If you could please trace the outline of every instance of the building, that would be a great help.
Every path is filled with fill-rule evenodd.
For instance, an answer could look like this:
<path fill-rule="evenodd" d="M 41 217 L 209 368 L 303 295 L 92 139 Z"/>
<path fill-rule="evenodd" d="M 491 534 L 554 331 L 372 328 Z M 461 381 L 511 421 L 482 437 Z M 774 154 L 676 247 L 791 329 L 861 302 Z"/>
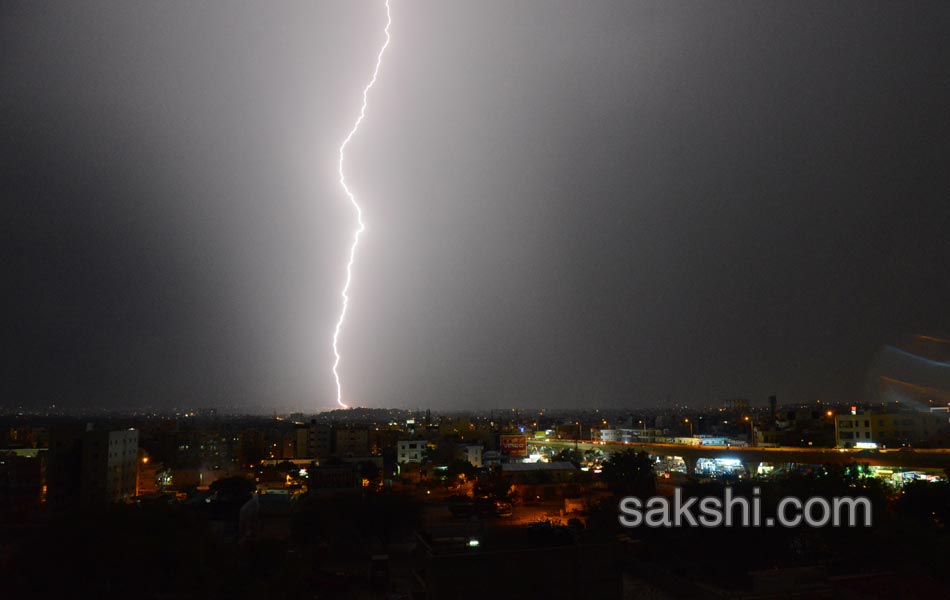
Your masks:
<path fill-rule="evenodd" d="M 737 412 L 749 411 L 749 400 L 745 398 L 734 398 L 732 399 L 727 399 L 723 401 L 723 406 L 726 411 Z"/>
<path fill-rule="evenodd" d="M 556 439 L 563 440 L 583 439 L 583 427 L 578 423 L 571 423 L 569 424 L 558 424 L 554 426 L 554 432 Z"/>
<path fill-rule="evenodd" d="M 636 428 L 617 428 L 615 429 L 604 429 L 598 430 L 601 442 L 606 443 L 655 443 L 660 438 L 665 437 L 665 430 L 658 429 Z"/>
<path fill-rule="evenodd" d="M 603 429 L 599 430 L 600 437 L 600 441 L 604 443 L 628 443 L 641 441 L 640 431 L 638 430 L 617 428 L 619 429 Z"/>
<path fill-rule="evenodd" d="M 848 448 L 857 447 L 897 447 L 920 444 L 948 429 L 948 415 L 937 412 L 895 411 L 852 410 L 851 414 L 835 415 L 835 430 L 836 446 Z"/>
<path fill-rule="evenodd" d="M 506 463 L 501 465 L 502 473 L 510 478 L 513 483 L 518 483 L 535 479 L 542 479 L 556 483 L 568 482 L 578 470 L 572 463 L 564 461 L 554 461 L 546 463 Z"/>
<path fill-rule="evenodd" d="M 358 472 L 358 464 L 344 464 L 343 465 L 325 466 L 317 467 L 309 471 L 308 491 L 313 496 L 348 494 L 359 494 L 361 490 L 361 479 Z"/>
<path fill-rule="evenodd" d="M 263 432 L 253 429 L 246 429 L 239 434 L 239 447 L 238 456 L 241 463 L 249 467 L 268 457 L 265 437 Z M 174 449 L 170 455 L 167 450 L 162 452 L 163 456 L 175 456 L 176 460 L 168 466 L 176 469 L 183 466 L 191 466 L 195 464 L 200 464 L 200 461 L 190 460 L 185 460 L 186 453 L 190 450 L 191 442 L 180 438 L 183 433 L 175 432 L 169 437 Z"/>
<path fill-rule="evenodd" d="M 295 450 L 294 459 L 305 459 L 314 457 L 310 446 L 310 426 L 303 423 L 295 423 L 294 428 Z"/>
<path fill-rule="evenodd" d="M 296 432 L 288 433 L 282 436 L 281 440 L 280 457 L 284 459 L 292 459 L 296 458 Z"/>
<path fill-rule="evenodd" d="M 361 457 L 369 454 L 369 439 L 368 430 L 364 428 L 348 427 L 335 430 L 335 450 L 334 454 L 341 457 Z"/>
<path fill-rule="evenodd" d="M 140 496 L 157 493 L 163 491 L 168 480 L 169 472 L 164 469 L 164 465 L 161 462 L 153 460 L 147 456 L 142 456 L 137 462 L 138 473 L 137 478 L 136 496 Z"/>
<path fill-rule="evenodd" d="M 57 510 L 81 507 L 92 507 L 130 500 L 135 495 L 138 464 L 138 431 L 133 429 L 115 431 L 93 430 L 90 424 L 85 431 L 73 429 L 56 430 L 52 433 L 47 477 L 48 483 L 47 497 L 50 506 Z"/>
<path fill-rule="evenodd" d="M 42 497 L 43 462 L 47 451 L 38 449 L 20 450 L 0 450 L 0 516 L 12 513 L 24 513 L 39 507 Z"/>
<path fill-rule="evenodd" d="M 318 424 L 315 419 L 311 419 L 308 434 L 307 452 L 310 454 L 306 458 L 325 458 L 331 456 L 331 450 L 332 430 L 330 426 L 325 424 Z"/>
<path fill-rule="evenodd" d="M 421 463 L 424 457 L 424 453 L 427 444 L 426 440 L 402 440 L 397 442 L 397 464 L 416 463 Z"/>
<path fill-rule="evenodd" d="M 466 460 L 476 468 L 483 468 L 483 449 L 481 445 L 468 445 L 461 448 L 461 456 L 462 460 Z"/>
<path fill-rule="evenodd" d="M 138 456 L 138 431 L 133 429 L 116 431 L 98 431 L 86 432 L 83 444 L 83 483 L 81 496 L 83 505 L 93 505 L 128 501 L 135 494 Z"/>
<path fill-rule="evenodd" d="M 398 429 L 380 428 L 369 429 L 370 454 L 375 455 L 382 455 L 390 452 L 395 453 L 398 440 L 406 434 Z"/>

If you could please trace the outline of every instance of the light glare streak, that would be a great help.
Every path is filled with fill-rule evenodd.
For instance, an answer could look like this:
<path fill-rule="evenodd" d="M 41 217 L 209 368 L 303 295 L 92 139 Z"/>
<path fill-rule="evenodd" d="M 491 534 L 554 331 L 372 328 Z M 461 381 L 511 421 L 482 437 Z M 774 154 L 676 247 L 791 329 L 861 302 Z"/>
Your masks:
<path fill-rule="evenodd" d="M 345 148 L 358 129 L 365 116 L 368 93 L 376 82 L 384 53 L 390 42 L 390 33 L 391 17 L 389 0 L 385 0 L 387 22 L 384 30 L 385 36 L 385 41 L 379 51 L 373 75 L 370 81 L 363 90 L 361 111 L 353 126 L 339 148 L 339 160 L 338 165 L 339 181 L 351 204 L 356 211 L 358 226 L 354 233 L 353 239 L 346 268 L 346 278 L 341 294 L 343 301 L 341 312 L 334 331 L 332 343 L 335 358 L 332 369 L 337 389 L 337 403 L 343 408 L 349 408 L 342 400 L 342 387 L 338 369 L 341 358 L 338 348 L 338 340 L 347 311 L 349 297 L 347 293 L 351 284 L 352 274 L 352 268 L 361 233 L 365 230 L 365 224 L 362 218 L 362 211 L 354 195 L 346 183 L 343 169 Z"/>

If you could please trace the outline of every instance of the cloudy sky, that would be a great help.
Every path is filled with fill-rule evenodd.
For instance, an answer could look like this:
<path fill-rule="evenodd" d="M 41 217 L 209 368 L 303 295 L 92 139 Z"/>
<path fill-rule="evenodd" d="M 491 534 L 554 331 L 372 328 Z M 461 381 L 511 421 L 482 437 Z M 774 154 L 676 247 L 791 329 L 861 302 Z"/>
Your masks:
<path fill-rule="evenodd" d="M 881 349 L 906 335 L 950 330 L 950 168 L 950 4 L 939 2 L 420 1 L 392 0 L 392 40 L 360 131 L 348 148 L 347 179 L 364 207 L 367 229 L 359 249 L 347 322 L 340 341 L 344 398 L 350 405 L 450 408 L 520 406 L 642 406 L 747 397 L 755 401 L 860 400 Z M 384 33 L 382 1 L 190 2 L 4 0 L 0 5 L 0 274 L 3 280 L 0 406 L 132 407 L 227 406 L 313 410 L 334 404 L 330 341 L 354 216 L 336 180 L 336 151 L 354 119 Z"/>

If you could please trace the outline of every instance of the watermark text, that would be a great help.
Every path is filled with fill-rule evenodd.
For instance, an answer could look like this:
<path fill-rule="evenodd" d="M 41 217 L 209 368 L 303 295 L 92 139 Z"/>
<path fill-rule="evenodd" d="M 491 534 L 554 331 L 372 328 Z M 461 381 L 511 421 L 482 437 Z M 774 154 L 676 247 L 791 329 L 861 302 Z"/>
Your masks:
<path fill-rule="evenodd" d="M 733 495 L 732 487 L 726 487 L 723 497 L 711 496 L 683 498 L 682 488 L 675 488 L 673 497 L 655 496 L 645 500 L 632 496 L 623 498 L 619 505 L 619 522 L 625 527 L 631 528 L 644 527 L 659 528 L 664 527 L 791 527 L 807 526 L 815 528 L 826 527 L 870 527 L 872 520 L 871 499 L 862 496 L 825 498 L 816 496 L 805 499 L 789 496 L 781 498 L 777 504 L 774 515 L 763 515 L 760 487 L 753 487 L 751 497 Z"/>

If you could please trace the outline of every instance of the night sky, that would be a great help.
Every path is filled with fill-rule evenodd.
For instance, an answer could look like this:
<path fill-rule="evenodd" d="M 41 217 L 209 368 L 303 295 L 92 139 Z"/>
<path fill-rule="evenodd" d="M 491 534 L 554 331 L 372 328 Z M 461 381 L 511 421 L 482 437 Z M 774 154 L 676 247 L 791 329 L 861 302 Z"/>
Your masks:
<path fill-rule="evenodd" d="M 358 252 L 348 318 L 341 340 L 344 399 L 349 405 L 447 408 L 644 406 L 711 403 L 725 398 L 860 401 L 886 347 L 914 333 L 945 335 L 950 324 L 950 8 L 947 2 L 641 2 L 392 0 L 392 38 L 361 129 L 348 148 L 346 179 L 364 207 L 367 228 Z M 314 410 L 333 405 L 331 337 L 354 217 L 336 180 L 336 150 L 355 118 L 383 36 L 382 1 L 237 2 L 1 1 L 0 6 L 0 266 L 3 284 L 0 406 L 150 408 L 203 406 Z"/>

